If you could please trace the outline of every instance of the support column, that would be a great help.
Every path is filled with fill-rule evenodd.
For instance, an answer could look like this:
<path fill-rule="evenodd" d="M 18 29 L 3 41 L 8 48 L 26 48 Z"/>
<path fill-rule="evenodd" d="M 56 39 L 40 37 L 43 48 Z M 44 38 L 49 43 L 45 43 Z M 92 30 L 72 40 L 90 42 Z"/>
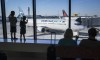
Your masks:
<path fill-rule="evenodd" d="M 6 19 L 5 6 L 5 0 L 1 0 L 1 6 L 2 18 L 2 22 L 3 34 L 3 38 L 6 39 L 7 39 L 7 32 L 6 23 Z M 6 41 L 5 40 L 5 42 L 6 42 Z"/>
<path fill-rule="evenodd" d="M 69 28 L 71 28 L 71 0 L 69 0 Z"/>
<path fill-rule="evenodd" d="M 33 30 L 34 34 L 33 32 L 34 36 L 34 43 L 38 42 L 37 41 L 37 30 L 36 17 L 36 0 L 32 0 L 33 4 L 32 2 L 33 6 Z"/>

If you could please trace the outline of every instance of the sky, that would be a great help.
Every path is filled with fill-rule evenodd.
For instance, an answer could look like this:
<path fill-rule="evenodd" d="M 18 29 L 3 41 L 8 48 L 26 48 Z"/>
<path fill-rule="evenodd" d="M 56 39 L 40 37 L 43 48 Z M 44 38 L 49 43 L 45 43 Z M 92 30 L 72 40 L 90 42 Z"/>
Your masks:
<path fill-rule="evenodd" d="M 67 13 L 68 15 L 68 0 L 36 0 L 36 14 L 39 15 L 46 15 L 44 16 L 53 15 L 57 15 L 60 16 L 58 15 L 62 16 L 62 10 L 65 10 Z M 99 8 L 100 4 L 100 0 L 72 0 L 72 11 L 71 11 L 73 16 L 73 14 L 78 14 L 80 16 L 86 16 L 84 15 L 91 16 L 96 15 L 100 16 L 100 6 Z M 32 0 L 6 0 L 5 5 L 6 3 L 6 16 L 8 16 L 9 15 L 11 10 L 14 10 L 16 13 L 16 17 L 19 13 L 19 8 L 21 8 L 26 16 L 28 13 L 28 7 L 30 7 L 31 13 L 30 11 L 31 16 L 33 11 L 32 10 Z M 1 14 L 1 8 L 0 10 L 0 16 Z"/>

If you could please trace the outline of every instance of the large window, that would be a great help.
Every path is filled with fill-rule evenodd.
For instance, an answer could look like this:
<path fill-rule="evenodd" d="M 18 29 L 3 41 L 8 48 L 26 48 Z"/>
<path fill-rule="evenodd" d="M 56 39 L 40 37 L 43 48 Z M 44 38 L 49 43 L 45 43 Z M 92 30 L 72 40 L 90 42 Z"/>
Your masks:
<path fill-rule="evenodd" d="M 56 40 L 58 40 L 62 38 L 63 38 L 64 33 L 69 26 L 70 25 L 69 22 L 69 7 L 68 3 L 69 5 L 69 0 L 36 0 L 36 25 L 32 22 L 34 22 L 33 17 L 33 13 L 35 12 L 34 7 L 32 3 L 32 0 L 28 1 L 29 0 L 5 0 L 6 12 L 6 17 L 7 23 L 6 21 L 7 29 L 7 34 L 8 38 L 11 38 L 10 29 L 10 25 L 8 17 L 9 17 L 11 11 L 15 11 L 15 15 L 17 18 L 17 30 L 16 37 L 19 38 L 20 38 L 20 21 L 22 16 L 26 16 L 28 20 L 28 23 L 26 25 L 26 39 L 33 39 L 35 35 L 34 31 L 36 30 L 33 30 L 35 26 L 37 29 L 36 35 L 38 41 L 40 39 L 46 40 L 50 40 L 51 38 L 51 33 L 53 33 L 53 37 L 52 37 L 54 40 L 55 36 L 56 33 Z M 88 29 L 92 27 L 98 28 L 96 29 L 99 30 L 100 28 L 100 13 L 99 15 L 100 11 L 99 6 L 100 6 L 99 2 L 100 2 L 99 0 L 82 0 L 84 1 L 76 0 L 72 0 L 71 3 L 71 28 L 74 32 L 74 36 L 75 35 L 79 34 L 80 37 L 84 37 L 87 38 L 88 34 Z M 0 10 L 0 21 L 2 21 L 1 15 L 2 17 L 1 10 L 0 8 Z M 2 38 L 2 33 L 3 35 L 2 31 L 0 34 L 0 38 Z M 2 28 L 2 24 L 1 22 L 0 28 Z M 98 35 L 97 38 L 99 38 L 98 36 L 100 35 Z M 2 29 L 0 30 L 1 32 L 2 30 Z M 1 5 L 0 7 L 1 8 Z M 80 39 L 81 41 L 81 38 Z"/>
<path fill-rule="evenodd" d="M 53 32 L 53 38 L 52 36 L 53 40 L 55 36 L 54 36 L 56 32 L 56 39 L 58 40 L 62 38 L 63 38 L 64 33 L 67 28 L 68 28 L 68 0 L 36 0 L 37 4 L 36 2 L 36 14 L 37 18 L 36 16 L 37 20 L 36 18 L 37 24 L 37 31 L 38 29 L 37 34 L 37 39 L 47 39 L 45 40 L 51 39 L 51 32 Z M 63 12 L 67 14 L 66 18 L 67 17 L 65 20 L 64 18 L 66 17 L 63 16 Z"/>
<path fill-rule="evenodd" d="M 8 17 L 9 17 L 11 11 L 15 11 L 15 17 L 17 17 L 17 28 L 16 32 L 17 30 L 16 37 L 19 38 L 20 38 L 20 24 L 21 18 L 22 16 L 26 16 L 27 18 L 25 19 L 28 19 L 28 23 L 26 25 L 26 35 L 25 33 L 26 39 L 33 39 L 33 26 L 29 26 L 29 24 L 34 23 L 33 22 L 33 18 L 31 17 L 33 17 L 32 4 L 32 0 L 7 0 L 5 1 L 6 5 L 6 9 L 7 23 L 7 34 L 8 38 L 11 38 L 10 29 L 10 25 Z M 30 22 L 31 20 L 31 23 Z M 34 24 L 32 24 L 32 25 L 33 25 Z"/>
<path fill-rule="evenodd" d="M 100 13 L 99 15 L 100 11 L 100 1 L 98 0 L 72 0 L 72 16 L 74 16 L 71 23 L 73 29 L 77 28 L 77 31 L 79 31 L 79 36 L 82 37 L 87 37 L 88 35 L 88 29 L 92 27 L 94 27 L 98 29 L 100 29 Z M 99 38 L 98 36 L 97 38 Z M 74 27 L 75 26 L 77 27 Z"/>

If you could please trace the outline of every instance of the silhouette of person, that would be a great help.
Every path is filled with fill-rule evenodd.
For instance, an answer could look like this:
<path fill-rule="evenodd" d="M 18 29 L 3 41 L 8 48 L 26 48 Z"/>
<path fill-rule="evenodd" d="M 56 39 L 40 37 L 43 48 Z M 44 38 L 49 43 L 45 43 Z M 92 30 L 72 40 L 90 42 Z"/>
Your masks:
<path fill-rule="evenodd" d="M 88 39 L 84 39 L 80 42 L 79 46 L 87 46 L 85 47 L 89 46 L 92 46 L 97 47 L 95 46 L 100 46 L 100 44 L 95 37 L 96 37 L 97 33 L 97 30 L 94 28 L 90 28 L 88 31 L 88 35 L 89 35 Z M 80 60 L 95 60 L 93 59 L 87 59 L 83 58 Z"/>
<path fill-rule="evenodd" d="M 76 46 L 77 44 L 77 42 L 71 38 L 73 38 L 73 33 L 72 29 L 70 29 L 68 28 L 65 33 L 64 36 L 64 38 L 60 39 L 60 42 L 59 40 L 58 45 L 63 46 Z M 75 60 L 75 58 L 63 58 L 61 57 L 62 60 Z"/>
<path fill-rule="evenodd" d="M 24 43 L 26 41 L 25 37 L 26 31 L 26 25 L 28 21 L 27 19 L 26 21 L 26 16 L 23 16 L 21 21 L 20 22 L 20 39 L 22 43 L 22 34 L 24 38 Z"/>
<path fill-rule="evenodd" d="M 80 43 L 79 45 L 82 46 L 97 46 L 96 42 L 97 44 L 97 39 L 95 38 L 97 34 L 97 30 L 94 28 L 90 28 L 88 31 L 88 35 L 89 35 L 88 39 L 83 39 Z"/>
<path fill-rule="evenodd" d="M 13 15 L 15 15 L 15 11 L 11 11 L 10 15 L 9 16 L 10 28 L 11 36 L 11 40 L 16 39 L 16 28 L 17 18 Z"/>
<path fill-rule="evenodd" d="M 60 39 L 60 42 L 59 40 L 58 45 L 69 46 L 77 45 L 76 41 L 72 39 L 73 37 L 73 33 L 72 29 L 70 29 L 68 28 L 65 33 L 64 36 L 64 38 Z"/>

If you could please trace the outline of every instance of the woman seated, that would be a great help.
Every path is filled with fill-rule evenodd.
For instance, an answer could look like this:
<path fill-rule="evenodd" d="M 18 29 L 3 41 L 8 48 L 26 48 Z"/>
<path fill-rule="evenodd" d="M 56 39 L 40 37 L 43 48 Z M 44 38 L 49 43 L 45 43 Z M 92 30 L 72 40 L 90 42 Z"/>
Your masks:
<path fill-rule="evenodd" d="M 60 42 L 59 40 L 58 45 L 67 46 L 72 46 L 77 45 L 77 42 L 71 38 L 73 38 L 73 33 L 72 29 L 67 29 L 64 35 L 64 38 L 60 39 Z"/>
<path fill-rule="evenodd" d="M 67 29 L 64 35 L 64 38 L 60 39 L 60 42 L 59 40 L 58 45 L 65 46 L 73 46 L 77 45 L 76 41 L 72 39 L 73 37 L 73 33 L 72 29 Z M 63 60 L 75 60 L 75 58 L 60 58 Z"/>

